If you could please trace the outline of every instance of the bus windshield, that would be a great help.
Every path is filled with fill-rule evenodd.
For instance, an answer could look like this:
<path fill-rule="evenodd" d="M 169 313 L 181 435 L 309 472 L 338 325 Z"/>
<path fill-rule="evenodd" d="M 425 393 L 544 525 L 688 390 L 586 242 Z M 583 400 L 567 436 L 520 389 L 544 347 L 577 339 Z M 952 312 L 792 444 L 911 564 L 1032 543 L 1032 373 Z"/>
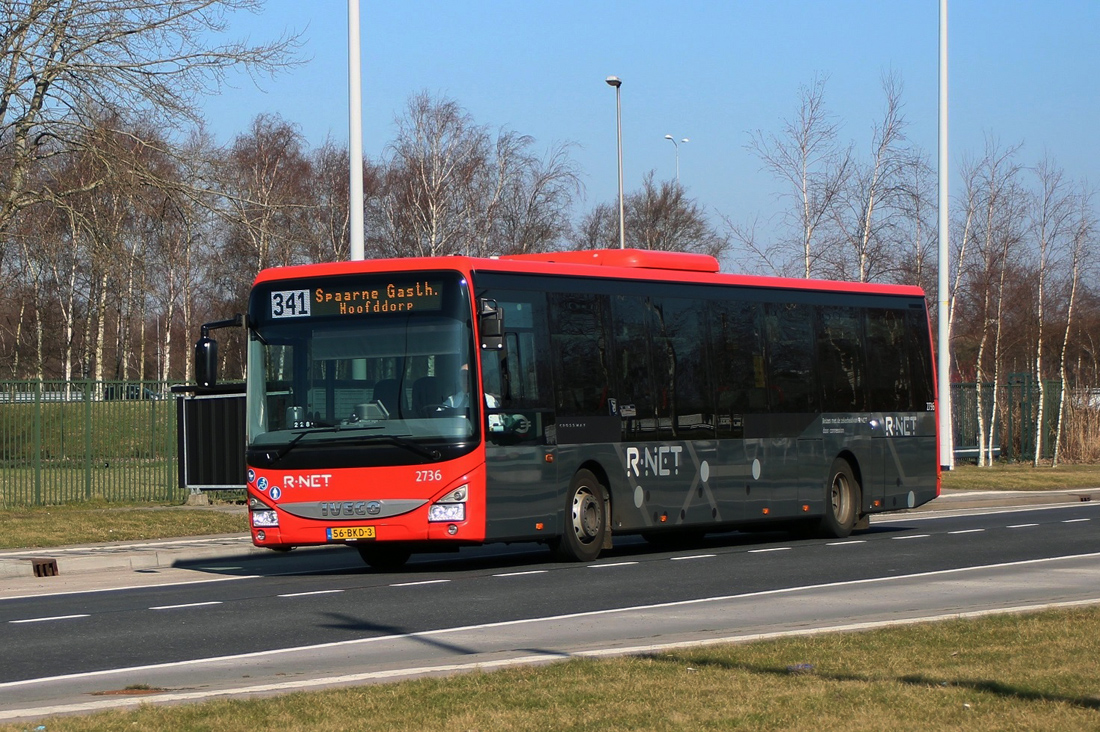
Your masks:
<path fill-rule="evenodd" d="M 374 276 L 295 282 L 295 290 L 281 290 L 279 283 L 258 288 L 252 295 L 249 311 L 247 402 L 249 447 L 279 456 L 291 450 L 344 444 L 368 446 L 374 444 L 405 448 L 411 462 L 420 462 L 434 454 L 426 445 L 468 443 L 477 433 L 478 416 L 469 366 L 472 337 L 471 311 L 466 284 L 456 273 L 422 275 Z"/>

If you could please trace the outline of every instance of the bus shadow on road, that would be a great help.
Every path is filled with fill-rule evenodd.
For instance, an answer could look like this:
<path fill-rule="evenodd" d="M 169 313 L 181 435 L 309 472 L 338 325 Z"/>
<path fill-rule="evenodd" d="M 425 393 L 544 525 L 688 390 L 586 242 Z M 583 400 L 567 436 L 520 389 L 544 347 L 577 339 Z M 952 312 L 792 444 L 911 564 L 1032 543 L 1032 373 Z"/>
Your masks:
<path fill-rule="evenodd" d="M 352 546 L 310 547 L 295 551 L 224 558 L 203 558 L 180 560 L 172 565 L 176 568 L 227 576 L 346 575 L 370 574 L 390 577 L 444 572 L 449 573 L 506 570 L 527 567 L 534 569 L 567 568 L 577 563 L 558 561 L 546 545 L 531 542 L 465 547 L 455 552 L 414 554 L 408 564 L 398 570 L 383 572 L 366 566 Z M 823 539 L 783 530 L 736 531 L 690 536 L 643 537 L 638 535 L 616 537 L 613 548 L 604 550 L 599 560 L 657 558 L 689 551 L 710 551 L 787 546 L 811 546 L 829 541 L 861 541 L 906 532 L 909 527 L 898 525 L 876 526 L 854 533 L 847 539 Z"/>

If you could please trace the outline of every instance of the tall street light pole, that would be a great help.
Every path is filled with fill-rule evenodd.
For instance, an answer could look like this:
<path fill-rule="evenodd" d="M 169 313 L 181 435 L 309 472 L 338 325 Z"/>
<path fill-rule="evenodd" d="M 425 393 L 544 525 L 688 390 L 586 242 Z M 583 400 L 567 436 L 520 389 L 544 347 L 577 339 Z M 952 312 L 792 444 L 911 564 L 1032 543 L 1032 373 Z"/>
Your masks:
<path fill-rule="evenodd" d="M 348 38 L 349 66 L 349 206 L 350 260 L 361 260 L 365 259 L 364 238 L 364 215 L 362 129 L 361 70 L 360 39 L 359 0 L 348 0 L 349 33 Z"/>
<path fill-rule="evenodd" d="M 678 147 L 678 143 L 674 137 L 667 133 L 664 138 L 672 142 L 675 148 L 675 160 L 676 180 L 678 186 L 680 182 L 679 158 Z M 688 143 L 690 138 L 683 138 L 679 141 L 682 143 Z"/>
<path fill-rule="evenodd" d="M 618 180 L 620 248 L 625 248 L 624 205 L 622 140 L 621 125 L 621 94 L 620 90 L 622 82 L 617 76 L 608 76 L 605 82 L 616 89 L 616 111 L 618 155 Z"/>
<path fill-rule="evenodd" d="M 938 143 L 938 245 L 937 313 L 938 323 L 937 352 L 939 454 L 941 469 L 950 470 L 954 468 L 950 344 L 950 300 L 949 283 L 950 251 L 949 247 L 948 132 L 948 0 L 940 0 L 939 15 L 939 110 Z"/>

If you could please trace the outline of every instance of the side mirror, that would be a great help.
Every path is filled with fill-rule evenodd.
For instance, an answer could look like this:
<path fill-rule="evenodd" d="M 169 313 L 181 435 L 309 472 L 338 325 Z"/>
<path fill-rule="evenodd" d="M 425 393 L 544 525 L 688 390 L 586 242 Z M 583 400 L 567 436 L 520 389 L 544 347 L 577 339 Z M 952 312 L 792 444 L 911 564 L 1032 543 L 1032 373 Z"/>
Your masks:
<path fill-rule="evenodd" d="M 503 312 L 495 300 L 487 298 L 480 299 L 479 316 L 480 343 L 482 350 L 493 350 L 503 352 L 504 348 L 504 335 Z"/>
<path fill-rule="evenodd" d="M 196 382 L 198 386 L 207 388 L 215 386 L 217 382 L 217 360 L 218 346 L 217 341 L 209 336 L 209 331 L 227 327 L 240 327 L 243 323 L 243 315 L 237 314 L 234 318 L 206 323 L 201 326 L 201 337 L 195 344 L 195 360 Z"/>
<path fill-rule="evenodd" d="M 218 346 L 217 341 L 204 334 L 195 344 L 195 364 L 196 384 L 201 387 L 213 387 L 217 381 L 217 358 Z"/>

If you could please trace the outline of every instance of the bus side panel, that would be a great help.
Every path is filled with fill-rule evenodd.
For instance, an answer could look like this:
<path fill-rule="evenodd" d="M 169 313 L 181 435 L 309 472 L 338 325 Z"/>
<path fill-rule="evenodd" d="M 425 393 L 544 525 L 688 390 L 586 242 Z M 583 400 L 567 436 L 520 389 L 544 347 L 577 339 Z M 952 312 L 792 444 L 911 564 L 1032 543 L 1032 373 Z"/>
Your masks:
<path fill-rule="evenodd" d="M 801 506 L 808 505 L 819 514 L 823 510 L 825 469 L 821 468 L 822 440 L 789 438 L 738 439 L 625 443 L 612 447 L 618 450 L 615 469 L 609 473 L 612 494 L 613 530 L 624 533 L 681 527 L 724 527 L 806 515 Z"/>
<path fill-rule="evenodd" d="M 819 438 L 798 440 L 799 494 L 797 516 L 815 516 L 823 514 L 825 506 L 825 493 L 823 489 L 825 475 L 823 471 L 825 463 L 823 439 Z"/>
<path fill-rule="evenodd" d="M 764 466 L 768 461 L 765 451 L 766 439 L 728 439 L 720 441 L 719 454 L 721 459 L 709 469 L 709 483 L 718 498 L 719 513 L 717 520 L 724 524 L 736 524 L 758 520 L 764 517 L 763 510 L 770 507 L 770 496 L 761 481 L 765 474 Z"/>
<path fill-rule="evenodd" d="M 720 497 L 718 487 L 722 476 L 728 474 L 719 455 L 718 442 L 713 440 L 684 441 L 671 440 L 656 442 L 626 442 L 619 446 L 621 467 L 612 481 L 614 515 L 613 528 L 618 531 L 633 531 L 689 525 L 708 525 L 721 520 Z"/>
<path fill-rule="evenodd" d="M 937 459 L 938 443 L 936 433 L 935 412 L 887 415 L 882 416 L 884 427 L 876 433 L 882 436 L 874 441 L 881 445 L 884 457 L 885 477 L 883 508 L 890 510 L 918 506 L 936 497 L 936 475 L 928 470 L 928 464 Z"/>
<path fill-rule="evenodd" d="M 564 500 L 564 488 L 557 483 L 557 468 L 554 462 L 547 462 L 546 455 L 551 454 L 546 447 L 529 445 L 499 446 L 489 444 L 486 449 L 487 467 L 486 493 L 487 517 L 486 534 L 489 541 L 516 539 L 534 539 L 553 536 L 560 532 L 561 512 Z"/>

